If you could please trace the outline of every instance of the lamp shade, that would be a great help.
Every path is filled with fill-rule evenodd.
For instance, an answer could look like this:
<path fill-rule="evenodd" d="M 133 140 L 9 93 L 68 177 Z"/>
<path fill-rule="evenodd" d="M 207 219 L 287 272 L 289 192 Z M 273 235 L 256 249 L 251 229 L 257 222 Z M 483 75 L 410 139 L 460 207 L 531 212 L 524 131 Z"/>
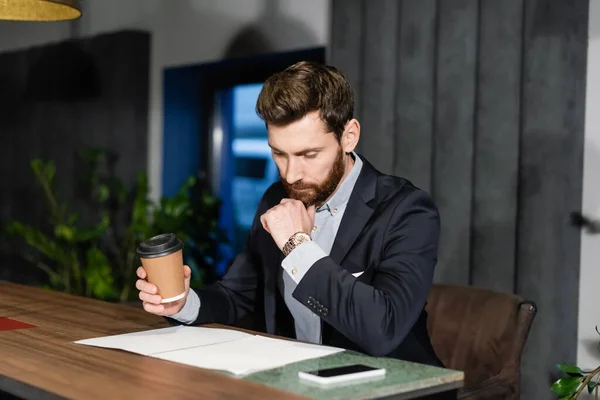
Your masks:
<path fill-rule="evenodd" d="M 0 20 L 27 21 L 61 21 L 77 19 L 81 16 L 81 12 L 79 4 L 79 0 L 0 0 Z"/>

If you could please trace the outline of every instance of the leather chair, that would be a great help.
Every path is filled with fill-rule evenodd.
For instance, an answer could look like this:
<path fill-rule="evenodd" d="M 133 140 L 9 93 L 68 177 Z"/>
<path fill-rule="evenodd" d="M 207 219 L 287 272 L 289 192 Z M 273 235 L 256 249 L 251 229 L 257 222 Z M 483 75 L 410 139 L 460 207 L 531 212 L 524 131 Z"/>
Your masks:
<path fill-rule="evenodd" d="M 486 399 L 520 399 L 520 365 L 522 352 L 537 310 L 535 303 L 525 300 L 518 295 L 497 292 L 475 287 L 445 284 L 434 284 L 430 292 L 426 308 L 428 313 L 428 328 L 434 350 L 447 368 L 463 371 L 465 375 L 464 387 L 458 392 L 458 399 L 480 400 Z"/>

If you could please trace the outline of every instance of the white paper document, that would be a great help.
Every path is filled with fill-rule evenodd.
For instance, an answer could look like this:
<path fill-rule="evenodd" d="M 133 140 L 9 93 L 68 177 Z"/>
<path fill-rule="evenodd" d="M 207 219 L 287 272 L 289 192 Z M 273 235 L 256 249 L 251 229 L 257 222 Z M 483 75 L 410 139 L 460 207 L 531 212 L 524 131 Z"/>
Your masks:
<path fill-rule="evenodd" d="M 228 371 L 237 375 L 246 375 L 254 372 L 276 368 L 292 363 L 333 354 L 344 350 L 341 349 L 259 336 L 253 336 L 241 340 L 217 344 L 209 346 L 168 352 L 154 355 L 154 357 L 198 367 Z"/>
<path fill-rule="evenodd" d="M 219 329 L 195 327 L 183 326 L 172 327 L 96 338 L 77 341 L 74 343 L 100 347 L 118 349 L 145 355 L 151 355 L 155 353 L 162 353 L 170 351 L 209 345 L 230 341 L 242 339 L 248 337 L 253 337 L 253 335 L 238 331 L 226 329 Z"/>
<path fill-rule="evenodd" d="M 74 343 L 123 350 L 202 368 L 227 371 L 236 375 L 246 375 L 254 372 L 276 368 L 296 362 L 325 356 L 343 351 L 343 349 L 265 337 L 227 329 L 180 326 L 168 328 L 82 340 Z"/>

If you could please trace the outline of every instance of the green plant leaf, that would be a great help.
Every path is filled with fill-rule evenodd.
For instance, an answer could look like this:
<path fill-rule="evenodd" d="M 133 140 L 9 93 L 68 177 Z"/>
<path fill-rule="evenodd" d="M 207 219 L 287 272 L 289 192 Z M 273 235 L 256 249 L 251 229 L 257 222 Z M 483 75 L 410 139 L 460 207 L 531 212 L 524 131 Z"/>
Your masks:
<path fill-rule="evenodd" d="M 49 289 L 55 289 L 53 290 L 60 289 L 64 289 L 64 282 L 62 278 L 59 274 L 49 274 L 48 277 L 49 275 L 50 284 L 47 285 Z"/>
<path fill-rule="evenodd" d="M 66 240 L 68 242 L 73 242 L 74 236 L 74 230 L 72 227 L 62 224 L 60 224 L 55 226 L 55 228 L 54 232 L 56 237 L 62 239 Z"/>
<path fill-rule="evenodd" d="M 123 205 L 127 199 L 127 191 L 124 185 L 121 181 L 117 179 L 113 179 L 110 183 L 109 187 L 111 191 L 112 196 L 116 202 L 119 206 Z"/>
<path fill-rule="evenodd" d="M 65 250 L 58 245 L 55 241 L 51 239 L 38 229 L 21 223 L 17 221 L 11 221 L 7 226 L 7 232 L 12 235 L 22 237 L 27 243 L 29 245 L 50 259 L 59 263 L 69 259 Z"/>
<path fill-rule="evenodd" d="M 92 241 L 95 243 L 99 242 L 108 228 L 110 224 L 111 220 L 109 214 L 104 214 L 100 222 L 96 225 L 89 228 L 76 230 L 75 237 L 76 242 L 83 242 Z"/>
<path fill-rule="evenodd" d="M 44 161 L 40 159 L 35 159 L 31 161 L 30 165 L 34 173 L 40 181 L 45 182 L 52 183 L 56 173 L 56 167 L 54 162 L 50 161 Z"/>
<path fill-rule="evenodd" d="M 149 224 L 148 220 L 149 206 L 151 205 L 147 197 L 149 191 L 148 180 L 146 174 L 139 174 L 137 179 L 135 196 L 133 204 L 131 226 L 134 232 L 142 233 L 142 234 L 147 232 Z"/>
<path fill-rule="evenodd" d="M 588 393 L 590 393 L 591 394 L 596 386 L 598 385 L 598 382 L 593 382 L 593 380 L 590 380 L 588 383 L 587 387 L 588 389 Z"/>
<path fill-rule="evenodd" d="M 110 195 L 110 191 L 107 185 L 102 184 L 97 188 L 98 192 L 97 197 L 98 195 L 98 200 L 101 204 L 105 202 L 109 199 Z"/>
<path fill-rule="evenodd" d="M 68 217 L 67 224 L 69 225 L 73 225 L 77 222 L 79 218 L 79 214 L 77 213 L 73 213 Z"/>
<path fill-rule="evenodd" d="M 96 247 L 91 247 L 86 254 L 86 265 L 83 274 L 88 290 L 94 297 L 105 300 L 115 298 L 117 294 L 116 288 L 109 261 L 105 254 Z"/>
<path fill-rule="evenodd" d="M 583 372 L 579 367 L 573 365 L 563 364 L 559 364 L 558 363 L 557 368 L 561 370 L 561 371 L 573 376 L 582 376 Z"/>
<path fill-rule="evenodd" d="M 575 393 L 579 386 L 582 382 L 584 378 L 583 377 L 569 376 L 570 377 L 565 377 L 558 380 L 552 385 L 551 390 L 555 393 L 560 396 L 566 396 Z"/>
<path fill-rule="evenodd" d="M 30 166 L 36 177 L 41 181 L 50 181 L 54 178 L 55 168 L 53 162 L 46 162 L 40 159 L 34 159 L 30 162 Z"/>

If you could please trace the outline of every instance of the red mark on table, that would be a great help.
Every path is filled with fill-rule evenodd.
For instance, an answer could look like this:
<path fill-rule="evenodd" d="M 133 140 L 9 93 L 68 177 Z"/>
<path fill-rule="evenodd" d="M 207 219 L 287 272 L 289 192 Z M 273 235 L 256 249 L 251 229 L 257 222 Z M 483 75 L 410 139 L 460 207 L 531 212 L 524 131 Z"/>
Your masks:
<path fill-rule="evenodd" d="M 35 326 L 30 324 L 19 321 L 6 317 L 0 317 L 0 331 L 13 330 L 21 329 L 34 328 Z"/>

